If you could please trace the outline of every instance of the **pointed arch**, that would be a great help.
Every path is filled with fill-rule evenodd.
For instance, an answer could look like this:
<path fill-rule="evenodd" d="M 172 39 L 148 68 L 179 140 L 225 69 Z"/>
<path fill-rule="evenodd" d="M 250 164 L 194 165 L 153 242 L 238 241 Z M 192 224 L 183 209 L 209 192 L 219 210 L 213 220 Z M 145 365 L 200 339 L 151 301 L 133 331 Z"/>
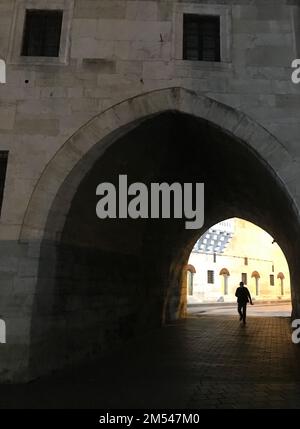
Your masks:
<path fill-rule="evenodd" d="M 227 133 L 237 139 L 245 141 L 251 149 L 257 153 L 264 161 L 279 181 L 285 183 L 285 187 L 288 192 L 287 180 L 284 174 L 293 174 L 297 168 L 291 156 L 280 141 L 263 127 L 240 111 L 192 91 L 179 87 L 173 87 L 142 94 L 123 101 L 99 114 L 78 130 L 56 153 L 46 166 L 32 194 L 25 214 L 20 232 L 20 241 L 39 240 L 43 238 L 59 240 L 68 209 L 76 190 L 73 185 L 70 194 L 66 195 L 57 214 L 56 231 L 45 231 L 48 214 L 59 190 L 79 161 L 85 161 L 76 178 L 79 184 L 95 160 L 95 156 L 101 156 L 108 147 L 129 131 L 139 126 L 142 122 L 163 112 L 173 111 L 192 115 L 223 129 Z M 298 211 L 294 203 L 294 210 Z"/>

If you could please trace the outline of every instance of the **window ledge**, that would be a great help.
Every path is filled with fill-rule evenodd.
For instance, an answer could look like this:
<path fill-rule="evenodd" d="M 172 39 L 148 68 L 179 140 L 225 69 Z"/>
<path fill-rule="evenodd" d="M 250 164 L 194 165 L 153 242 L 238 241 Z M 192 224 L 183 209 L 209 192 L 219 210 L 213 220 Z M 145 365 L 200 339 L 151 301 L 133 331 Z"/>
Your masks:
<path fill-rule="evenodd" d="M 43 65 L 48 66 L 55 65 L 53 66 L 61 65 L 65 65 L 69 64 L 66 58 L 56 57 L 48 57 L 24 56 L 20 56 L 10 60 L 10 64 L 17 65 L 39 65 L 43 66 Z"/>
<path fill-rule="evenodd" d="M 232 68 L 232 62 L 217 62 L 190 60 L 175 60 L 175 65 L 189 67 L 194 70 L 201 70 L 220 71 L 224 71 L 231 70 Z"/>

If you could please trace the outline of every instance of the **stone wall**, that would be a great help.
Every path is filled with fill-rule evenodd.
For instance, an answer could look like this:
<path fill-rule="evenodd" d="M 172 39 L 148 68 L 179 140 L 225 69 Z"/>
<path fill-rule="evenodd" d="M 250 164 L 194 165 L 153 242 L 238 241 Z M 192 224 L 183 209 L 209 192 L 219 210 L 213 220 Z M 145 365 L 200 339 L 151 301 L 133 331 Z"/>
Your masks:
<path fill-rule="evenodd" d="M 66 140 L 83 125 L 101 111 L 127 98 L 160 88 L 179 86 L 196 91 L 242 111 L 256 120 L 279 138 L 297 159 L 299 127 L 299 87 L 291 82 L 291 62 L 297 55 L 293 22 L 293 15 L 299 12 L 299 7 L 283 0 L 261 2 L 244 1 L 200 2 L 100 0 L 75 1 L 70 32 L 70 51 L 65 65 L 12 64 L 10 60 L 14 36 L 11 31 L 15 13 L 12 1 L 1 0 L 0 55 L 8 59 L 7 84 L 1 86 L 0 149 L 11 151 L 5 198 L 1 222 L 1 237 L 14 238 L 18 237 L 25 209 L 33 189 L 45 166 Z M 176 34 L 182 30 L 176 27 L 176 14 L 184 11 L 183 4 L 188 6 L 188 11 L 202 12 L 202 4 L 212 7 L 228 9 L 230 17 L 230 57 L 228 61 L 218 64 L 183 61 L 174 57 Z"/>
<path fill-rule="evenodd" d="M 69 172 L 69 165 L 75 165 L 89 143 L 86 134 L 74 153 L 66 144 L 81 128 L 98 115 L 115 105 L 131 98 L 167 88 L 183 88 L 227 106 L 222 120 L 211 110 L 211 120 L 219 124 L 226 123 L 226 112 L 242 120 L 240 115 L 246 115 L 279 144 L 272 150 L 270 141 L 260 144 L 265 162 L 272 165 L 286 188 L 297 213 L 299 205 L 300 163 L 298 139 L 300 134 L 300 98 L 299 87 L 291 82 L 291 61 L 299 55 L 299 33 L 297 25 L 299 6 L 296 1 L 278 0 L 175 1 L 169 0 L 145 1 L 107 0 L 54 0 L 50 7 L 64 8 L 66 19 L 62 42 L 63 52 L 58 61 L 46 61 L 25 60 L 18 55 L 22 33 L 22 14 L 25 6 L 43 8 L 50 3 L 44 0 L 0 0 L 0 57 L 7 61 L 7 83 L 0 86 L 0 150 L 9 150 L 9 160 L 0 225 L 0 264 L 1 286 L 0 313 L 7 325 L 7 344 L 1 347 L 0 372 L 2 379 L 28 379 L 28 361 L 32 361 L 28 346 L 32 340 L 32 332 L 39 327 L 32 325 L 32 310 L 36 304 L 37 281 L 39 277 L 41 240 L 45 231 L 32 227 L 30 240 L 23 237 L 24 225 L 38 225 L 42 207 L 49 209 L 47 196 L 56 197 L 56 185 L 64 182 Z M 213 63 L 183 61 L 181 57 L 182 31 L 182 16 L 183 12 L 196 13 L 219 13 L 222 17 L 222 63 Z M 120 106 L 122 120 L 117 116 L 120 112 L 113 109 L 100 132 L 118 128 L 109 121 L 124 124 L 127 113 L 122 107 L 129 109 L 129 103 Z M 297 241 L 287 247 L 292 247 L 290 263 L 296 264 L 290 271 L 297 273 Z M 50 162 L 66 149 L 69 164 L 60 165 Z M 32 201 L 36 202 L 35 191 L 44 187 L 44 193 L 38 194 L 38 210 L 32 210 Z M 146 115 L 151 114 L 150 103 L 142 101 L 140 107 Z M 251 141 L 251 135 L 247 135 L 247 127 L 237 122 L 237 129 L 244 129 L 243 139 Z M 51 187 L 45 179 L 45 171 L 47 178 L 52 177 Z M 280 157 L 278 146 L 286 154 Z M 258 142 L 263 132 L 255 134 Z M 128 113 L 128 123 L 134 115 Z M 182 111 L 187 99 L 183 97 Z M 174 315 L 178 303 L 175 298 Z M 92 135 L 94 130 L 89 129 L 87 134 Z"/>

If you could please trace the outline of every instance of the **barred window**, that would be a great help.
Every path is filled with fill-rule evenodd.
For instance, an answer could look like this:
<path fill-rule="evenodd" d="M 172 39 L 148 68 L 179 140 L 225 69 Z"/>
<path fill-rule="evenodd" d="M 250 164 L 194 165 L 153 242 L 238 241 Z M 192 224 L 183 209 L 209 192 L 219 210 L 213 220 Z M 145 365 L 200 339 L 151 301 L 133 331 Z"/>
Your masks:
<path fill-rule="evenodd" d="M 183 60 L 197 60 L 217 62 L 221 62 L 220 53 L 220 16 L 206 16 L 191 14 L 184 14 L 183 45 Z"/>
<path fill-rule="evenodd" d="M 63 11 L 59 10 L 26 10 L 25 25 L 24 30 L 22 51 L 21 55 L 24 56 L 51 57 L 58 57 L 59 55 L 61 33 L 62 27 Z"/>
<path fill-rule="evenodd" d="M 214 284 L 214 271 L 212 270 L 208 270 L 207 273 L 207 280 L 208 284 Z"/>
<path fill-rule="evenodd" d="M 275 284 L 274 278 L 274 274 L 270 274 L 270 286 L 274 286 Z"/>

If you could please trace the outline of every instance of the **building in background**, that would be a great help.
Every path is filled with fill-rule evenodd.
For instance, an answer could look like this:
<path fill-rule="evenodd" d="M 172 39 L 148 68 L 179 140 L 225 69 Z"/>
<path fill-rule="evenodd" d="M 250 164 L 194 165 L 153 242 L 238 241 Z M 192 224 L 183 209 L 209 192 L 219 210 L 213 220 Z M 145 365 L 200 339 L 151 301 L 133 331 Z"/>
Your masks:
<path fill-rule="evenodd" d="M 271 300 L 290 299 L 290 281 L 288 265 L 284 255 L 279 246 L 268 233 L 251 223 L 241 219 L 234 218 L 219 223 L 210 228 L 197 242 L 190 256 L 187 268 L 187 290 L 189 302 L 227 302 L 236 301 L 235 294 L 236 288 L 241 280 L 248 287 L 253 298 L 257 300 Z"/>

